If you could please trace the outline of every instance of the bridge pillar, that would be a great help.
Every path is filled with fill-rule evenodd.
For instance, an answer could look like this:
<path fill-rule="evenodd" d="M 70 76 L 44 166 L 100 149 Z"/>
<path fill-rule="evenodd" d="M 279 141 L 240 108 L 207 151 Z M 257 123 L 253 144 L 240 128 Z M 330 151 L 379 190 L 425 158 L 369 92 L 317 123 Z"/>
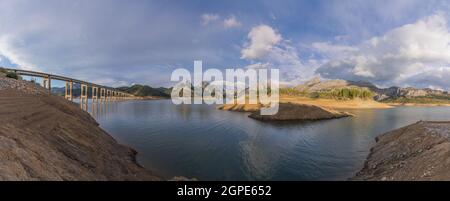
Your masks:
<path fill-rule="evenodd" d="M 65 98 L 68 100 L 73 101 L 73 82 L 71 81 L 66 81 L 65 90 Z"/>
<path fill-rule="evenodd" d="M 92 102 L 98 102 L 98 87 L 94 86 L 92 86 Z"/>
<path fill-rule="evenodd" d="M 43 87 L 49 90 L 50 95 L 51 93 L 51 78 L 49 75 L 48 77 L 44 77 L 42 81 L 42 87 Z"/>
<path fill-rule="evenodd" d="M 80 101 L 80 105 L 82 109 L 87 111 L 88 109 L 88 86 L 85 84 L 81 84 L 81 88 Z"/>
<path fill-rule="evenodd" d="M 111 101 L 111 90 L 108 89 L 106 92 L 107 92 L 106 95 L 106 99 L 107 101 Z"/>
<path fill-rule="evenodd" d="M 106 89 L 105 88 L 101 88 L 100 91 L 100 98 L 102 102 L 106 101 Z"/>

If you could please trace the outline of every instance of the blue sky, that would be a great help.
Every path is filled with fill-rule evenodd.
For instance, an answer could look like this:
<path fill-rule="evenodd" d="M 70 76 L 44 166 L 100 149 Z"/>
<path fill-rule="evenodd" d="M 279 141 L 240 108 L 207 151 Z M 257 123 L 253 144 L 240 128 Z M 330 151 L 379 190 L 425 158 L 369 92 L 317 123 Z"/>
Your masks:
<path fill-rule="evenodd" d="M 296 84 L 316 76 L 327 78 L 371 81 L 380 86 L 410 86 L 449 89 L 450 84 L 446 77 L 450 76 L 449 1 L 397 0 L 369 0 L 287 1 L 242 1 L 234 0 L 208 1 L 204 0 L 184 1 L 137 1 L 101 0 L 92 1 L 46 0 L 42 1 L 4 0 L 0 2 L 0 65 L 31 69 L 70 76 L 103 84 L 117 86 L 141 83 L 157 86 L 171 86 L 170 75 L 173 70 L 180 67 L 192 69 L 194 59 L 204 60 L 204 68 L 280 68 L 282 82 Z"/>

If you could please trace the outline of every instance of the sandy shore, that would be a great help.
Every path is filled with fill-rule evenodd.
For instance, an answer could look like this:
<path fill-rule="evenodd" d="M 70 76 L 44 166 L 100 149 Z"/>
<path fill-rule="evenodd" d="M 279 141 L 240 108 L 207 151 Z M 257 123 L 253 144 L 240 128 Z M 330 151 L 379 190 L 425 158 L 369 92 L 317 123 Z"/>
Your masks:
<path fill-rule="evenodd" d="M 0 77 L 0 180 L 161 180 L 155 174 L 141 167 L 135 160 L 136 151 L 128 147 L 119 144 L 109 135 L 99 127 L 97 122 L 87 113 L 81 110 L 79 106 L 60 97 L 48 95 L 47 91 L 28 82 L 15 80 L 8 78 Z"/>
<path fill-rule="evenodd" d="M 450 146 L 450 121 L 444 122 L 430 122 L 422 121 L 405 127 L 388 132 L 376 138 L 377 143 L 371 150 L 371 152 L 367 159 L 363 168 L 352 180 L 379 180 L 383 181 L 388 180 L 450 180 Z"/>
<path fill-rule="evenodd" d="M 362 100 L 358 99 L 352 100 L 342 101 L 331 99 L 312 99 L 307 97 L 293 96 L 280 96 L 280 104 L 288 104 L 292 103 L 300 105 L 311 105 L 330 110 L 334 110 L 336 109 L 340 110 L 351 109 L 381 109 L 392 108 L 396 106 L 369 100 Z M 243 112 L 253 112 L 258 111 L 263 106 L 260 104 L 224 104 L 216 107 L 221 110 Z"/>
<path fill-rule="evenodd" d="M 389 105 L 394 107 L 401 106 L 419 107 L 429 107 L 444 106 L 449 107 L 450 105 L 450 104 L 431 104 L 433 103 L 427 104 L 410 103 L 386 103 Z"/>
<path fill-rule="evenodd" d="M 314 99 L 306 97 L 294 96 L 281 96 L 280 98 L 280 102 L 290 102 L 294 103 L 314 105 L 333 109 L 383 109 L 390 108 L 394 107 L 388 104 L 377 102 L 373 100 L 363 100 L 359 99 L 349 100 L 345 100 L 323 99 Z"/>

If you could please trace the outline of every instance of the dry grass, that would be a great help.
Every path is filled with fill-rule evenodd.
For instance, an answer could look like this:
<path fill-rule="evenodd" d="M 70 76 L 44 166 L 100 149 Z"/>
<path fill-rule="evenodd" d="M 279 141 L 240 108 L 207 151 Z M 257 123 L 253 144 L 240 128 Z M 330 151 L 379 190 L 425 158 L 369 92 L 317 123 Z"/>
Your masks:
<path fill-rule="evenodd" d="M 327 108 L 336 109 L 378 109 L 391 108 L 394 107 L 388 104 L 377 102 L 373 100 L 366 100 L 358 99 L 346 100 L 324 99 L 314 99 L 306 97 L 292 96 L 281 96 L 280 98 L 280 102 L 289 102 L 301 104 L 306 104 L 319 106 Z"/>

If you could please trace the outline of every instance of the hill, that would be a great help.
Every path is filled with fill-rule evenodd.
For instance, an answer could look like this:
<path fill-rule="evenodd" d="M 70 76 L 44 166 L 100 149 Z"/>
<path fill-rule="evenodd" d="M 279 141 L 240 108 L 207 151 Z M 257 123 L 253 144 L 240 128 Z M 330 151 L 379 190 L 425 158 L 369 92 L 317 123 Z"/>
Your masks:
<path fill-rule="evenodd" d="M 161 87 L 157 88 L 153 88 L 149 86 L 145 85 L 136 84 L 129 87 L 122 87 L 116 88 L 119 90 L 135 95 L 135 96 L 146 97 L 150 96 L 159 97 L 169 98 L 170 96 L 171 88 L 167 88 Z"/>
<path fill-rule="evenodd" d="M 367 82 L 357 82 L 342 80 L 325 80 L 323 81 L 318 78 L 313 79 L 295 87 L 291 88 L 284 88 L 280 89 L 281 95 L 298 96 L 304 96 L 312 98 L 336 99 L 343 100 L 349 100 L 357 98 L 364 99 L 371 99 L 375 96 L 374 89 L 377 87 L 372 84 Z"/>

